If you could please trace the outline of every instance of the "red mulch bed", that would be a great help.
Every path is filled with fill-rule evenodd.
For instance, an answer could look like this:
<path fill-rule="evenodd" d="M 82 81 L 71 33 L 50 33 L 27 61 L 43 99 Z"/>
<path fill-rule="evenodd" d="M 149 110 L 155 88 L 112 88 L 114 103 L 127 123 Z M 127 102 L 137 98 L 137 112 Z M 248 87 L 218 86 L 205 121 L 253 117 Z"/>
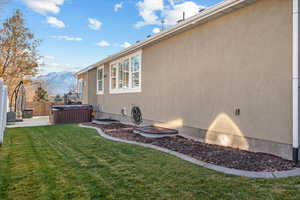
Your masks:
<path fill-rule="evenodd" d="M 100 125 L 90 123 L 86 123 L 85 125 L 97 127 L 102 129 L 106 134 L 117 138 L 144 143 L 150 144 L 169 149 L 183 154 L 188 155 L 196 159 L 209 163 L 230 168 L 238 169 L 243 170 L 261 172 L 261 171 L 268 172 L 290 170 L 296 168 L 297 164 L 295 162 L 288 160 L 282 158 L 274 155 L 263 153 L 256 153 L 239 149 L 208 144 L 196 141 L 179 136 L 160 138 L 153 139 L 151 138 L 146 138 L 137 134 L 133 133 L 134 126 L 122 124 Z"/>

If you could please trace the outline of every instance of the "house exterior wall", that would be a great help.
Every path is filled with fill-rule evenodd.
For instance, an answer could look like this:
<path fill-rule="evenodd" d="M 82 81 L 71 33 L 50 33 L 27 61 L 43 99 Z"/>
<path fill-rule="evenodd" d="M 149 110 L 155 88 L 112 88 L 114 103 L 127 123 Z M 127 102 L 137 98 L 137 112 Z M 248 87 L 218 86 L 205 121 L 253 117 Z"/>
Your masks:
<path fill-rule="evenodd" d="M 88 103 L 93 105 L 97 104 L 97 97 L 98 95 L 96 94 L 97 90 L 97 86 L 96 82 L 97 78 L 97 69 L 91 71 L 87 74 L 89 75 L 88 82 L 89 87 L 88 94 Z M 105 84 L 105 86 L 109 86 L 107 85 Z"/>
<path fill-rule="evenodd" d="M 77 80 L 82 79 L 84 83 L 83 90 L 83 92 L 81 100 L 83 104 L 87 104 L 89 103 L 88 101 L 88 97 L 89 89 L 92 85 L 93 84 L 88 84 L 88 77 L 89 73 L 85 73 L 80 75 L 76 78 L 79 79 Z"/>
<path fill-rule="evenodd" d="M 142 56 L 142 92 L 129 94 L 109 94 L 109 64 L 105 64 L 105 88 L 104 95 L 96 95 L 96 69 L 89 71 L 89 103 L 102 105 L 105 113 L 120 114 L 121 109 L 125 107 L 129 116 L 132 105 L 136 105 L 140 107 L 143 113 L 143 118 L 166 123 L 162 125 L 173 128 L 190 127 L 205 130 L 203 137 L 206 142 L 228 145 L 232 145 L 232 139 L 236 136 L 240 139 L 241 147 L 245 149 L 249 147 L 249 138 L 289 145 L 292 143 L 292 47 L 292 1 L 286 0 L 260 0 L 247 7 L 243 8 L 187 31 L 143 49 Z M 234 112 L 236 108 L 240 109 L 240 116 L 235 116 Z"/>

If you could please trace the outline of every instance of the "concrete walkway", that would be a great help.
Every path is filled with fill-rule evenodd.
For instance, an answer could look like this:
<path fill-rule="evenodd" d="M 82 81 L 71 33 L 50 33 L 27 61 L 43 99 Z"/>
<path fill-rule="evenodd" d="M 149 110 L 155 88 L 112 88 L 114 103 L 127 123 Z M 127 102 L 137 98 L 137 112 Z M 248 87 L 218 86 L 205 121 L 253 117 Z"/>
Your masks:
<path fill-rule="evenodd" d="M 37 116 L 39 117 L 34 117 L 29 119 L 25 119 L 21 122 L 16 122 L 12 125 L 7 125 L 7 128 L 11 128 L 26 127 L 44 126 L 52 125 L 51 124 L 49 118 L 49 116 Z"/>
<path fill-rule="evenodd" d="M 170 154 L 175 156 L 181 159 L 195 164 L 206 168 L 227 174 L 245 177 L 252 178 L 263 178 L 267 179 L 274 178 L 283 178 L 296 176 L 300 176 L 300 168 L 298 168 L 291 170 L 286 171 L 270 172 L 256 172 L 241 170 L 233 169 L 219 166 L 208 163 L 198 160 L 186 155 L 167 149 L 159 147 L 154 145 L 125 140 L 113 137 L 110 136 L 105 134 L 101 129 L 95 127 L 87 126 L 81 124 L 80 127 L 96 129 L 101 136 L 105 138 L 113 141 L 126 143 L 129 144 L 133 144 L 141 146 L 158 150 L 162 152 Z"/>

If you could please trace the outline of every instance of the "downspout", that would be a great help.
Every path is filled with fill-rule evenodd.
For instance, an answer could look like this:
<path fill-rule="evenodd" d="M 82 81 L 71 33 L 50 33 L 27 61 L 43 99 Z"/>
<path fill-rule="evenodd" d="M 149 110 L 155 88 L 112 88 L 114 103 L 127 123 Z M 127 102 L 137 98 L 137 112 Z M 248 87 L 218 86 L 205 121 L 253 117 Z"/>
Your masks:
<path fill-rule="evenodd" d="M 299 0 L 293 0 L 293 68 L 292 66 L 293 84 L 292 88 L 293 90 L 293 154 L 292 156 L 294 161 L 298 162 L 299 160 L 299 123 L 298 125 L 299 119 Z"/>

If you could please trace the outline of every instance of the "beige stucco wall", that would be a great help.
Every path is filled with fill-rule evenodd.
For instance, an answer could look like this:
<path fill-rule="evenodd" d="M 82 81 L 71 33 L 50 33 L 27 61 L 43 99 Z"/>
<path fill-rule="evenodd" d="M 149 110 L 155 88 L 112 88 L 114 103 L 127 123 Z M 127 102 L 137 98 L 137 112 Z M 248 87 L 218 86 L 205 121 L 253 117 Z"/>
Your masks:
<path fill-rule="evenodd" d="M 291 91 L 292 47 L 292 0 L 258 0 L 256 3 L 224 16 L 151 46 L 143 49 L 142 64 L 142 92 L 131 94 L 109 94 L 109 69 L 107 64 L 105 68 L 105 95 L 96 95 L 96 74 L 94 70 L 89 73 L 89 91 L 89 104 L 102 104 L 105 112 L 120 114 L 121 108 L 126 107 L 129 115 L 132 104 L 141 107 L 144 119 L 166 122 L 175 128 L 182 125 L 254 138 L 289 144 L 292 142 L 292 95 Z M 240 108 L 241 116 L 234 116 L 234 108 Z"/>
<path fill-rule="evenodd" d="M 83 94 L 81 99 L 82 103 L 87 104 L 88 104 L 88 95 L 89 87 L 90 87 L 88 83 L 88 76 L 89 74 L 87 73 L 83 73 L 85 74 L 81 74 L 76 78 L 78 79 L 82 79 L 84 81 Z"/>
<path fill-rule="evenodd" d="M 97 71 L 96 69 L 91 71 L 88 74 L 89 78 L 88 79 L 88 84 L 89 88 L 88 93 L 88 103 L 93 105 L 97 104 L 97 96 L 96 94 L 97 90 L 97 86 L 96 82 L 97 78 Z"/>

